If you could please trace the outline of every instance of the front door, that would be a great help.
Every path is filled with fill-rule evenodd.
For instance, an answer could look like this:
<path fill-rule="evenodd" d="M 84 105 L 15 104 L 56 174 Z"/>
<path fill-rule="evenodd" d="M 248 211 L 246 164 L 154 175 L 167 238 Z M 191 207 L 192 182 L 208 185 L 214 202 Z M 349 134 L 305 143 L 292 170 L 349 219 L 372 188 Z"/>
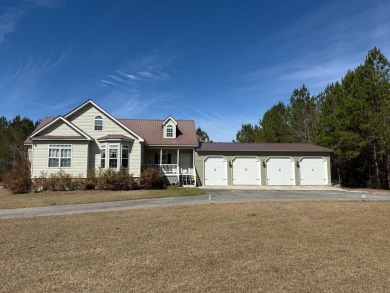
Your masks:
<path fill-rule="evenodd" d="M 191 158 L 190 154 L 189 154 L 183 153 L 185 154 L 181 154 L 180 164 L 181 166 L 181 173 L 190 173 L 191 163 Z"/>

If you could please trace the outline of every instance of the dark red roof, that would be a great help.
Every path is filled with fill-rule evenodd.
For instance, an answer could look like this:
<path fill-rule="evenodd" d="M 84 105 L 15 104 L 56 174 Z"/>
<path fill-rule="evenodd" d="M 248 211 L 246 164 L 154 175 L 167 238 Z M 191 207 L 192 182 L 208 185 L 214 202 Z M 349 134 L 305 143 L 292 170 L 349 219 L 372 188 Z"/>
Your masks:
<path fill-rule="evenodd" d="M 197 149 L 198 152 L 215 151 L 245 151 L 278 152 L 320 152 L 329 153 L 333 152 L 333 150 L 323 147 L 311 144 L 299 143 L 201 143 Z"/>
<path fill-rule="evenodd" d="M 140 136 L 144 139 L 147 145 L 180 145 L 197 146 L 198 142 L 195 128 L 195 124 L 193 120 L 175 120 L 177 123 L 177 132 L 176 138 L 163 138 L 163 129 L 162 124 L 164 120 L 135 119 L 118 119 L 120 122 Z"/>

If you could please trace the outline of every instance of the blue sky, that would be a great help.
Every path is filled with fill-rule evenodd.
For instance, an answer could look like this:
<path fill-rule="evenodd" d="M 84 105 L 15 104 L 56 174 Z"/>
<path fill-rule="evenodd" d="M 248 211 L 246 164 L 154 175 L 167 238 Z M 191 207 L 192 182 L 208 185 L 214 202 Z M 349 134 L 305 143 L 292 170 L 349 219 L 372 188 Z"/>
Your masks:
<path fill-rule="evenodd" d="M 0 114 L 10 119 L 19 114 L 35 121 L 44 117 L 62 115 L 90 98 L 118 118 L 165 118 L 170 115 L 177 119 L 192 119 L 215 141 L 232 141 L 243 123 L 257 124 L 263 113 L 279 101 L 287 103 L 293 90 L 305 84 L 312 94 L 318 94 L 328 84 L 341 79 L 347 71 L 363 62 L 368 50 L 376 46 L 390 59 L 390 1 L 341 1 L 281 0 L 255 1 L 167 0 L 143 1 L 95 0 L 0 0 Z"/>

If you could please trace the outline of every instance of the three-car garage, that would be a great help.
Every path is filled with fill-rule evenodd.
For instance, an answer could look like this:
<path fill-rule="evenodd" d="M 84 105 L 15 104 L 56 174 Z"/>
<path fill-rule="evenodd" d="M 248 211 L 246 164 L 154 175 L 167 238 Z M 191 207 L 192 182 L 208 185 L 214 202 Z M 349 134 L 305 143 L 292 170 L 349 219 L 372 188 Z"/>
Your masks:
<path fill-rule="evenodd" d="M 271 186 L 288 185 L 292 186 L 297 185 L 330 185 L 330 154 L 332 150 L 313 145 L 301 144 L 260 144 L 238 143 L 203 143 L 197 150 L 195 160 L 199 184 L 207 186 L 221 186 L 225 185 L 250 186 L 270 185 Z"/>

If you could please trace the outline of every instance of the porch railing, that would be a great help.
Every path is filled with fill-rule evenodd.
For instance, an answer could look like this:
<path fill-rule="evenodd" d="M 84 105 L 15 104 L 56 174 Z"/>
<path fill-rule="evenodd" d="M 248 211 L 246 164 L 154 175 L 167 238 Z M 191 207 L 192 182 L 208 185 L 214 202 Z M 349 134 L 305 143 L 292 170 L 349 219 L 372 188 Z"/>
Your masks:
<path fill-rule="evenodd" d="M 145 163 L 144 168 L 155 168 L 159 170 L 161 172 L 159 173 L 168 174 L 179 174 L 179 168 L 178 164 L 146 164 Z"/>

